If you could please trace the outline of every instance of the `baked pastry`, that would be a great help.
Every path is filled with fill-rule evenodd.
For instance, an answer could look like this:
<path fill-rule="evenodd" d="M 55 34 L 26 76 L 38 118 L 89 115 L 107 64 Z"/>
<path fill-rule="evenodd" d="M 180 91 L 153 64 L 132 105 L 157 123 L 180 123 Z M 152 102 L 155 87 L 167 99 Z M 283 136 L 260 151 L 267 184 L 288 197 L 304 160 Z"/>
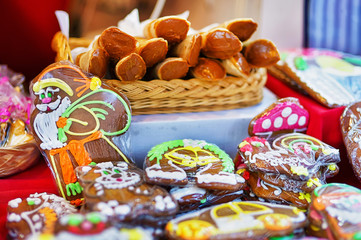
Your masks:
<path fill-rule="evenodd" d="M 182 58 L 176 57 L 169 57 L 155 65 L 153 71 L 153 75 L 157 78 L 162 80 L 166 80 L 179 79 L 184 77 L 187 75 L 189 68 L 187 61 Z"/>
<path fill-rule="evenodd" d="M 168 41 L 169 44 L 174 44 L 179 43 L 185 39 L 190 27 L 190 23 L 186 19 L 175 16 L 166 16 L 159 18 L 155 19 L 144 26 L 143 32 L 146 38 L 163 38 Z"/>
<path fill-rule="evenodd" d="M 122 161 L 117 163 L 107 162 L 99 163 L 93 166 L 80 166 L 76 169 L 78 178 L 84 190 L 84 195 L 86 203 L 86 208 L 92 211 L 99 211 L 107 216 L 116 222 L 124 222 L 142 224 L 151 224 L 157 226 L 169 218 L 174 216 L 178 210 L 177 202 L 172 198 L 166 190 L 160 187 L 147 184 L 143 181 L 143 171 L 128 163 Z"/>
<path fill-rule="evenodd" d="M 361 163 L 360 159 L 361 149 L 359 143 L 360 143 L 361 135 L 360 125 L 361 123 L 361 111 L 360 113 L 361 102 L 356 102 L 347 106 L 344 110 L 340 118 L 341 132 L 343 137 L 343 141 L 346 148 L 347 155 L 350 163 L 353 169 L 355 175 L 361 182 Z"/>
<path fill-rule="evenodd" d="M 202 45 L 202 38 L 200 34 L 196 33 L 197 34 L 188 35 L 183 41 L 171 48 L 170 54 L 177 57 L 180 57 L 187 61 L 187 62 L 190 67 L 195 67 L 193 66 L 197 65 L 200 52 Z"/>
<path fill-rule="evenodd" d="M 237 18 L 224 22 L 218 27 L 222 27 L 227 29 L 237 36 L 242 42 L 246 41 L 252 37 L 253 33 L 257 30 L 258 24 L 251 18 Z"/>
<path fill-rule="evenodd" d="M 241 51 L 243 46 L 241 41 L 238 38 L 238 37 L 228 30 L 224 28 L 215 28 L 208 31 L 200 33 L 202 37 L 202 44 L 201 53 L 207 57 L 212 58 L 227 59 L 233 56 L 237 53 Z"/>
<path fill-rule="evenodd" d="M 222 64 L 228 74 L 238 77 L 242 77 L 247 78 L 248 75 L 250 74 L 251 68 L 247 61 L 241 52 L 240 52 L 238 53 L 237 53 L 233 56 L 227 59 L 222 60 Z"/>
<path fill-rule="evenodd" d="M 360 217 L 361 209 L 361 190 L 350 185 L 338 183 L 329 183 L 321 186 L 315 189 L 312 195 L 312 200 L 308 214 L 308 219 L 310 223 L 307 228 L 307 234 L 313 236 L 331 239 L 358 239 L 361 234 L 361 221 Z"/>
<path fill-rule="evenodd" d="M 33 96 L 35 108 L 31 115 L 31 125 L 36 143 L 52 169 L 59 192 L 63 197 L 75 204 L 81 204 L 82 190 L 77 180 L 74 169 L 77 165 L 83 166 L 95 162 L 101 162 L 113 160 L 130 162 L 128 151 L 123 144 L 127 139 L 124 133 L 128 130 L 131 120 L 131 112 L 128 100 L 123 94 L 105 84 L 98 78 L 83 71 L 77 66 L 67 61 L 62 61 L 50 65 L 41 72 L 31 83 L 30 89 Z M 113 143 L 113 137 L 117 137 L 117 141 Z"/>
<path fill-rule="evenodd" d="M 99 78 L 103 78 L 107 72 L 109 57 L 108 53 L 102 48 L 98 48 L 94 49 L 91 49 L 85 52 L 78 55 L 77 55 L 75 63 L 81 68 L 85 71 L 93 74 L 99 77 Z"/>
<path fill-rule="evenodd" d="M 191 75 L 196 78 L 200 79 L 211 80 L 217 80 L 224 79 L 226 76 L 226 71 L 224 67 L 222 65 L 219 60 L 215 59 L 200 57 L 196 66 L 192 67 L 190 70 L 190 75 Z"/>
<path fill-rule="evenodd" d="M 242 51 L 244 56 L 249 64 L 256 67 L 267 67 L 271 66 L 275 64 L 280 60 L 280 56 L 278 51 L 277 48 L 272 41 L 265 39 L 257 39 L 247 43 Z"/>
<path fill-rule="evenodd" d="M 214 206 L 182 215 L 170 221 L 165 227 L 166 235 L 171 239 L 261 239 L 265 239 L 274 236 L 286 236 L 293 233 L 297 229 L 301 229 L 306 226 L 306 217 L 303 212 L 294 207 L 254 201 L 234 201 Z"/>
<path fill-rule="evenodd" d="M 361 67 L 350 63 L 350 59 L 355 58 L 343 53 L 330 50 L 320 49 L 294 49 L 292 50 L 281 52 L 282 59 L 274 65 L 268 68 L 268 72 L 273 76 L 292 88 L 308 95 L 321 104 L 330 108 L 334 108 L 347 105 L 352 103 L 361 97 L 361 93 L 358 81 L 361 75 Z"/>
<path fill-rule="evenodd" d="M 54 229 L 57 219 L 63 216 L 77 211 L 70 203 L 63 198 L 53 194 L 43 193 L 37 193 L 31 194 L 25 199 L 17 198 L 9 201 L 7 211 L 8 212 L 6 226 L 8 230 L 8 234 L 11 239 L 26 239 L 33 235 L 36 235 L 42 233 L 52 233 Z"/>
<path fill-rule="evenodd" d="M 1 157 L 0 162 L 0 177 L 4 177 L 23 171 L 37 162 L 40 156 L 40 153 L 35 142 L 34 138 L 30 132 L 24 121 L 19 119 L 15 120 L 9 119 L 5 122 L 0 122 L 0 153 Z"/>
<path fill-rule="evenodd" d="M 135 53 L 132 53 L 127 56 L 123 58 L 118 61 L 115 67 L 115 73 L 117 78 L 122 81 L 132 81 L 139 80 L 143 78 L 146 72 L 146 65 L 143 59 L 139 54 Z"/>
<path fill-rule="evenodd" d="M 141 56 L 145 63 L 147 68 L 152 66 L 161 61 L 164 60 L 168 52 L 168 43 L 165 39 L 161 38 L 141 39 L 137 38 L 138 42 L 139 43 L 137 47 L 136 52 L 137 53 Z"/>

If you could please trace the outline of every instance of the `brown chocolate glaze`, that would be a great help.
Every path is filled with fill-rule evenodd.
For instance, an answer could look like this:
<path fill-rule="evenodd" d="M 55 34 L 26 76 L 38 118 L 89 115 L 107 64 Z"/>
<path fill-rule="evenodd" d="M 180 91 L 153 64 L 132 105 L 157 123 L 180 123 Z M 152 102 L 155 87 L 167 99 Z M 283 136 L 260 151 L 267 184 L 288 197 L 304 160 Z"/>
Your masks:
<path fill-rule="evenodd" d="M 181 42 L 173 47 L 171 50 L 171 55 L 173 55 L 185 59 L 190 67 L 197 65 L 200 52 L 202 44 L 202 38 L 200 34 L 192 34 L 194 35 L 190 35 L 185 39 Z"/>
<path fill-rule="evenodd" d="M 115 67 L 115 73 L 118 79 L 122 81 L 133 81 L 138 80 L 143 78 L 146 72 L 146 65 L 143 59 L 140 55 L 135 53 L 132 53 L 127 56 L 119 60 Z"/>
<path fill-rule="evenodd" d="M 272 41 L 264 39 L 258 39 L 251 42 L 246 45 L 244 51 L 244 55 L 248 62 L 249 63 L 254 66 L 259 67 L 267 67 L 271 66 L 275 64 L 280 60 L 280 56 L 277 48 Z"/>
<path fill-rule="evenodd" d="M 223 26 L 233 33 L 243 42 L 249 39 L 257 29 L 258 25 L 253 19 L 249 18 L 239 18 L 241 19 L 236 19 L 226 22 L 221 26 Z"/>
<path fill-rule="evenodd" d="M 226 72 L 224 68 L 221 63 L 217 60 L 216 59 L 204 58 L 199 58 L 198 64 L 190 70 L 191 75 L 199 79 L 213 80 L 217 80 L 225 78 L 226 74 Z"/>
<path fill-rule="evenodd" d="M 184 59 L 180 58 L 173 57 L 169 57 L 162 61 L 157 64 L 153 70 L 154 74 L 154 76 L 162 80 L 166 80 L 179 79 L 185 77 L 189 69 L 189 67 L 187 63 Z"/>
<path fill-rule="evenodd" d="M 103 49 L 102 48 L 98 48 L 96 49 L 92 49 L 87 52 L 84 53 L 77 56 L 76 63 L 79 66 L 84 70 L 97 76 L 100 78 L 104 77 L 107 71 L 107 69 L 109 57 L 108 53 Z"/>
<path fill-rule="evenodd" d="M 146 39 L 139 40 L 138 38 L 139 44 L 139 46 L 138 46 L 136 51 L 143 59 L 146 65 L 146 67 L 151 67 L 165 58 L 168 51 L 168 43 L 165 39 L 161 38 L 151 38 L 153 39 L 145 40 Z"/>

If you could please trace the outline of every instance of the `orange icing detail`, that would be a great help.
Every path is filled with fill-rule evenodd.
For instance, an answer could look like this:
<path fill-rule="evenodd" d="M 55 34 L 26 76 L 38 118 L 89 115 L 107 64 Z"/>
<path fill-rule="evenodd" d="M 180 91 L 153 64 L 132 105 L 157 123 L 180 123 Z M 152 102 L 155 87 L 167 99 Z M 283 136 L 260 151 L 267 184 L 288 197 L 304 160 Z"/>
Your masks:
<path fill-rule="evenodd" d="M 45 226 L 42 233 L 47 234 L 52 233 L 55 225 L 55 223 L 57 220 L 57 216 L 53 209 L 46 207 L 43 208 L 38 211 L 45 216 Z"/>
<path fill-rule="evenodd" d="M 258 220 L 262 221 L 267 229 L 274 231 L 280 231 L 290 229 L 292 225 L 292 222 L 290 217 L 284 214 L 272 213 L 273 214 L 268 214 L 258 217 Z"/>
<path fill-rule="evenodd" d="M 83 205 L 84 201 L 84 198 L 80 198 L 80 199 L 71 200 L 70 203 L 72 205 L 79 206 Z"/>
<path fill-rule="evenodd" d="M 61 148 L 50 150 L 51 155 L 59 154 L 60 161 L 60 165 L 62 170 L 63 177 L 65 184 L 73 183 L 77 181 L 73 166 L 67 151 L 69 151 L 74 157 L 79 166 L 89 165 L 92 161 L 92 160 L 84 146 L 85 143 L 99 139 L 102 137 L 102 133 L 99 131 L 97 131 L 85 138 L 80 140 L 72 140 L 65 146 Z"/>
<path fill-rule="evenodd" d="M 332 200 L 353 195 L 357 195 L 360 193 L 354 192 L 337 192 L 333 193 L 325 194 L 324 195 L 317 197 L 313 203 L 314 206 L 316 210 L 321 211 L 323 210 L 328 206 L 332 204 Z"/>
<path fill-rule="evenodd" d="M 78 92 L 77 96 L 80 97 L 84 92 L 90 88 L 91 83 L 90 79 L 74 79 L 75 82 L 80 82 L 84 83 L 84 85 L 77 87 L 75 91 Z"/>
<path fill-rule="evenodd" d="M 57 122 L 56 123 L 57 127 L 60 128 L 64 128 L 66 126 L 67 122 L 67 118 L 63 117 L 60 116 Z"/>

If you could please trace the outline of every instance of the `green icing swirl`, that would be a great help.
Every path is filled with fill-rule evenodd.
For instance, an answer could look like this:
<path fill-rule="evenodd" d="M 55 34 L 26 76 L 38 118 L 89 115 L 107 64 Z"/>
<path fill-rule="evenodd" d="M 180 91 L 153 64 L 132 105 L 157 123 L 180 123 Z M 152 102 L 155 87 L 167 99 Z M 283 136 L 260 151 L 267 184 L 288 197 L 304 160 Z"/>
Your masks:
<path fill-rule="evenodd" d="M 159 164 L 159 162 L 162 158 L 162 155 L 167 151 L 174 148 L 179 147 L 184 147 L 184 143 L 183 140 L 174 140 L 170 141 L 164 142 L 155 146 L 148 152 L 147 156 L 149 160 L 149 161 L 153 161 L 155 159 L 157 160 L 157 164 Z M 234 165 L 233 161 L 227 153 L 222 150 L 217 146 L 216 145 L 207 143 L 203 148 L 210 151 L 219 157 L 222 162 L 223 170 L 224 172 L 228 172 L 233 173 L 234 171 Z"/>

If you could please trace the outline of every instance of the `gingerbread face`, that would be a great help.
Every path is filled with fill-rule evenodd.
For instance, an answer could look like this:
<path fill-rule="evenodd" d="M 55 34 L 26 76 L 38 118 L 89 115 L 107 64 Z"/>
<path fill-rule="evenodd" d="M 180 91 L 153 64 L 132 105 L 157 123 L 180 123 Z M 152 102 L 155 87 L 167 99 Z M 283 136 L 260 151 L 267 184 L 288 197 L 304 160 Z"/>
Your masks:
<path fill-rule="evenodd" d="M 206 142 L 202 140 L 197 140 L 186 139 L 182 140 L 176 140 L 165 142 L 154 147 L 149 151 L 145 163 L 145 178 L 147 182 L 170 186 L 180 186 L 188 184 L 195 185 L 201 188 L 224 190 L 239 190 L 245 183 L 244 179 L 238 175 L 234 173 L 234 164 L 231 158 L 222 150 L 215 145 Z"/>
<path fill-rule="evenodd" d="M 31 124 L 36 142 L 52 169 L 60 193 L 63 197 L 76 203 L 81 201 L 82 193 L 74 171 L 74 167 L 87 165 L 92 162 L 98 162 L 116 160 L 130 161 L 127 155 L 128 149 L 122 149 L 121 141 L 126 141 L 126 136 L 122 135 L 130 128 L 131 114 L 128 101 L 124 95 L 109 87 L 98 78 L 84 72 L 69 62 L 65 61 L 52 64 L 45 69 L 32 81 L 30 89 L 34 97 L 35 108 L 31 116 Z M 116 137 L 117 141 L 112 140 Z"/>
<path fill-rule="evenodd" d="M 14 239 L 26 239 L 30 236 L 43 233 L 50 233 L 54 230 L 55 222 L 59 217 L 76 212 L 76 209 L 65 200 L 64 199 L 53 194 L 41 193 L 30 194 L 26 199 L 19 198 L 9 201 L 7 209 L 8 213 L 6 226 L 9 231 L 9 236 Z"/>
<path fill-rule="evenodd" d="M 307 180 L 323 166 L 327 166 L 332 171 L 339 171 L 335 164 L 340 161 L 339 151 L 317 139 L 307 135 L 298 133 L 282 135 L 273 141 L 272 145 L 265 139 L 256 137 L 246 138 L 239 146 L 239 152 L 250 171 L 260 171 L 268 173 L 284 174 L 291 178 L 298 180 Z"/>
<path fill-rule="evenodd" d="M 278 100 L 274 103 L 269 106 L 266 110 L 259 114 L 251 120 L 248 131 L 250 136 L 256 136 L 265 138 L 271 141 L 278 135 L 287 133 L 298 132 L 304 133 L 306 132 L 309 120 L 309 115 L 308 111 L 303 108 L 300 104 L 297 98 L 287 97 L 289 98 L 283 98 Z"/>
<path fill-rule="evenodd" d="M 255 239 L 261 239 L 266 237 L 287 235 L 291 233 L 296 229 L 303 228 L 306 224 L 306 217 L 301 211 L 294 207 L 260 202 L 244 201 L 242 202 L 235 201 L 218 205 L 198 211 L 185 214 L 169 222 L 166 227 L 166 234 L 171 239 L 246 239 L 250 238 Z"/>
<path fill-rule="evenodd" d="M 170 196 L 166 190 L 160 187 L 146 184 L 143 180 L 143 172 L 135 167 L 124 162 L 118 162 L 114 164 L 111 162 L 100 163 L 95 166 L 83 166 L 76 169 L 79 180 L 84 189 L 84 195 L 86 202 L 86 206 L 93 211 L 99 211 L 117 221 L 127 221 L 127 222 L 139 220 L 140 217 L 147 215 L 154 217 L 166 217 L 174 215 L 178 209 L 176 201 Z"/>
<path fill-rule="evenodd" d="M 324 237 L 338 239 L 357 239 L 361 234 L 361 221 L 360 217 L 361 209 L 361 190 L 346 184 L 334 183 L 330 183 L 316 188 L 313 194 L 309 213 L 308 217 L 310 221 L 310 225 L 307 230 L 315 236 Z"/>

